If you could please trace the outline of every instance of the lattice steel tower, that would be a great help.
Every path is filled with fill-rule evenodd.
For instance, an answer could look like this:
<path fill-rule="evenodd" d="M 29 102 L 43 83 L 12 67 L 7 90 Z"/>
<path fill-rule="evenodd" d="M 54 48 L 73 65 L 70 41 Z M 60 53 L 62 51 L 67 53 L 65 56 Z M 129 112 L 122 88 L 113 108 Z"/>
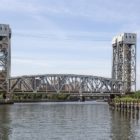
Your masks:
<path fill-rule="evenodd" d="M 136 91 L 136 38 L 137 38 L 135 33 L 123 33 L 113 38 L 112 42 L 113 52 L 113 57 L 112 74 L 112 78 L 115 80 L 119 80 L 123 82 L 122 91 L 124 93 L 135 91 Z"/>
<path fill-rule="evenodd" d="M 8 92 L 8 78 L 10 77 L 11 65 L 11 46 L 10 42 L 11 36 L 11 30 L 9 26 L 9 25 L 4 24 L 0 24 L 0 91 L 7 92 Z"/>

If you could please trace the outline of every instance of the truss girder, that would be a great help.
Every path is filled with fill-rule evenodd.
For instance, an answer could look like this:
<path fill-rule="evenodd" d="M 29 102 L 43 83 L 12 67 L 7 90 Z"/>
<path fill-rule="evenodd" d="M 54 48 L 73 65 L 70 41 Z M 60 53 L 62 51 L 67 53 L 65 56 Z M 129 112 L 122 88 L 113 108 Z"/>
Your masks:
<path fill-rule="evenodd" d="M 16 92 L 35 92 L 33 93 L 41 92 L 50 93 L 48 92 L 65 93 L 121 93 L 122 82 L 119 81 L 115 81 L 111 79 L 102 77 L 93 76 L 79 75 L 61 74 L 50 74 L 46 75 L 38 75 L 30 76 L 14 77 L 9 79 L 9 83 L 10 91 L 11 93 Z"/>

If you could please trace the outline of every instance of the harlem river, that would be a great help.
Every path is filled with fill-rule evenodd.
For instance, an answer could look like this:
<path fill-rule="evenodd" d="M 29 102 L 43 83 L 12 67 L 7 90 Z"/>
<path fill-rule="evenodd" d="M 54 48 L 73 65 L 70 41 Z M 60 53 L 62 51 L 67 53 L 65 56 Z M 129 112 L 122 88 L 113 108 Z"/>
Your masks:
<path fill-rule="evenodd" d="M 140 140 L 140 121 L 138 112 L 130 112 L 115 110 L 110 109 L 107 103 L 101 102 L 56 102 L 54 103 L 19 103 L 12 105 L 0 105 L 0 140 Z"/>

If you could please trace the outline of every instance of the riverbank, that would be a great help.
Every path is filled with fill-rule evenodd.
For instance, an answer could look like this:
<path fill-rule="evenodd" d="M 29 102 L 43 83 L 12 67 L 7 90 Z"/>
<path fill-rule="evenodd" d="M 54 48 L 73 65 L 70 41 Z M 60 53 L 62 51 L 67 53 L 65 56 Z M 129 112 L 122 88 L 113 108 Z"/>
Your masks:
<path fill-rule="evenodd" d="M 29 102 L 62 102 L 67 101 L 65 102 L 74 101 L 78 101 L 79 99 L 79 98 L 75 96 L 71 96 L 70 94 L 62 94 L 64 93 L 60 94 L 52 93 L 51 94 L 41 93 L 14 93 L 10 99 L 12 100 L 8 100 L 8 101 L 2 98 L 4 96 L 1 94 L 0 98 L 1 96 L 0 100 L 0 104 L 16 103 L 18 102 L 18 103 L 22 102 L 20 103 Z"/>
<path fill-rule="evenodd" d="M 99 100 L 103 101 L 105 100 L 104 98 L 94 97 L 88 97 L 82 96 L 76 95 L 78 96 L 73 95 L 66 93 L 68 94 L 62 93 L 57 94 L 59 93 L 14 93 L 13 95 L 12 93 L 11 99 L 14 103 L 35 102 L 66 102 L 81 101 L 91 101 L 96 100 L 101 101 Z M 1 93 L 0 97 L 1 97 L 0 99 L 2 99 L 3 95 Z"/>
<path fill-rule="evenodd" d="M 0 100 L 0 105 L 9 104 L 14 104 L 14 101 L 12 100 Z"/>
<path fill-rule="evenodd" d="M 111 102 L 109 102 L 110 107 L 118 109 L 127 110 L 140 110 L 140 91 L 138 91 L 132 94 L 126 95 L 121 96 L 123 97 L 118 97 L 118 96 L 114 98 Z"/>
<path fill-rule="evenodd" d="M 140 102 L 138 101 L 133 101 L 129 102 L 125 101 L 118 101 L 120 102 L 116 102 L 110 103 L 110 106 L 113 108 L 120 109 L 125 110 L 123 109 L 128 110 L 140 110 Z"/>

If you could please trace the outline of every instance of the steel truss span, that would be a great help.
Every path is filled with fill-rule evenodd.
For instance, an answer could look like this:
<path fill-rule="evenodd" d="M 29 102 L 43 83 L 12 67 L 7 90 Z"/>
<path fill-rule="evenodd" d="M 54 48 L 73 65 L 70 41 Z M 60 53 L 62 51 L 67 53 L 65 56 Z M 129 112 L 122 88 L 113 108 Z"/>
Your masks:
<path fill-rule="evenodd" d="M 17 77 L 13 77 L 9 79 L 9 87 L 10 93 L 21 92 L 32 92 L 36 93 L 40 92 L 47 93 L 71 93 L 69 94 L 82 93 L 80 94 L 88 93 L 92 94 L 93 93 L 118 93 L 120 94 L 121 92 L 122 82 L 120 81 L 115 80 L 115 81 L 110 78 L 106 78 L 102 77 L 82 75 L 63 74 L 49 74 L 45 75 L 39 75 L 27 76 Z"/>

